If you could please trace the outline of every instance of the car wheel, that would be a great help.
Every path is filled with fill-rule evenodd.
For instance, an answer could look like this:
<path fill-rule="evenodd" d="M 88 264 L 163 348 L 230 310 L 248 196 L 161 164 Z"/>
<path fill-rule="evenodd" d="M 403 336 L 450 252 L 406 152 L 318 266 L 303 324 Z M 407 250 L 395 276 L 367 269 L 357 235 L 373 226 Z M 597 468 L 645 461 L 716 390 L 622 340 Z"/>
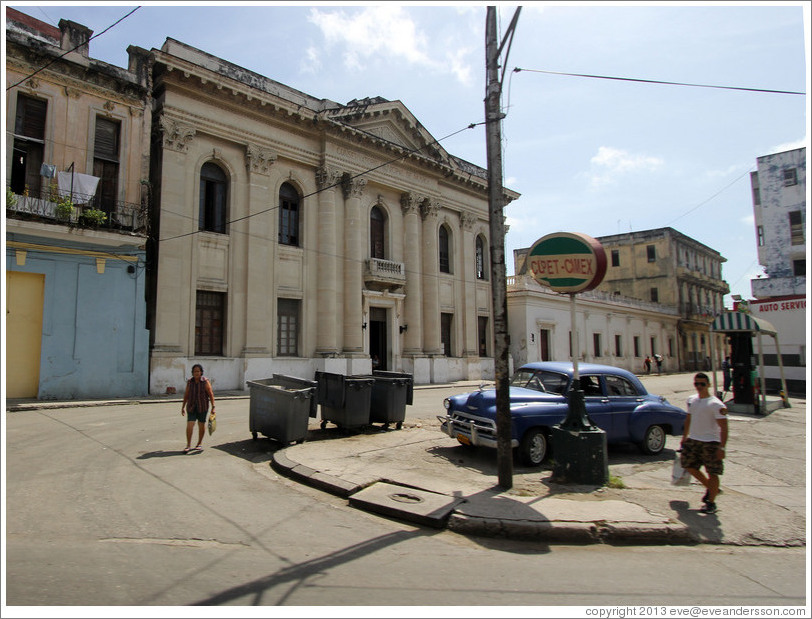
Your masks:
<path fill-rule="evenodd" d="M 664 449 L 666 441 L 666 432 L 660 425 L 653 425 L 648 428 L 645 433 L 640 447 L 644 454 L 655 455 L 660 453 Z"/>
<path fill-rule="evenodd" d="M 548 450 L 548 440 L 542 429 L 538 428 L 533 428 L 526 433 L 522 439 L 519 449 L 519 454 L 521 462 L 528 466 L 540 466 L 546 457 Z"/>

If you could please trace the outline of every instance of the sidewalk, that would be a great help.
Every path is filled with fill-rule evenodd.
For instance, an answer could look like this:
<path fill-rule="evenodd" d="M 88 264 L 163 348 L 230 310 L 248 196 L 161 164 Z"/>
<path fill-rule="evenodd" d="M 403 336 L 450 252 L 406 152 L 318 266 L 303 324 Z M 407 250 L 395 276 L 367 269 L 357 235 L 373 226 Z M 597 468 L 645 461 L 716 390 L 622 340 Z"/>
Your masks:
<path fill-rule="evenodd" d="M 735 443 L 726 463 L 718 514 L 708 515 L 699 512 L 704 489 L 696 483 L 684 488 L 670 485 L 670 468 L 679 439 L 671 436 L 661 456 L 642 456 L 635 447 L 609 447 L 609 469 L 619 488 L 553 484 L 549 463 L 538 470 L 514 465 L 511 490 L 500 489 L 495 450 L 466 448 L 439 431 L 439 421 L 422 411 L 419 419 L 408 417 L 400 430 L 371 425 L 351 434 L 331 425 L 321 429 L 319 419 L 311 419 L 307 442 L 274 450 L 271 465 L 277 473 L 345 499 L 352 506 L 395 519 L 472 536 L 529 539 L 552 543 L 675 544 L 703 543 L 758 546 L 804 546 L 806 533 L 806 499 L 802 489 L 781 483 L 748 466 L 753 457 L 744 445 Z M 89 406 L 180 402 L 181 395 L 165 395 L 131 399 L 52 402 L 8 400 L 7 411 L 18 411 Z M 680 406 L 687 395 L 685 375 L 644 376 L 646 387 Z M 805 423 L 805 402 L 799 401 L 764 418 L 737 416 L 735 423 L 745 425 L 787 419 L 794 423 Z M 416 391 L 440 397 L 451 388 L 476 390 L 479 381 L 461 383 L 414 386 Z M 216 392 L 217 400 L 250 398 L 249 391 Z M 772 430 L 780 446 L 787 429 Z M 755 436 L 751 427 L 741 429 L 742 436 Z"/>

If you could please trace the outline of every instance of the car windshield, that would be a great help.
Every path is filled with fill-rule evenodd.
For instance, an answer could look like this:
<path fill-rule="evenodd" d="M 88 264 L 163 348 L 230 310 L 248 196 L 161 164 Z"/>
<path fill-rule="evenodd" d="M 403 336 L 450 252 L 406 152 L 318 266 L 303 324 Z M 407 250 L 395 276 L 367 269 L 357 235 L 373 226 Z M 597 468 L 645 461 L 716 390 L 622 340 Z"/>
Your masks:
<path fill-rule="evenodd" d="M 535 371 L 527 369 L 520 369 L 513 375 L 510 385 L 545 392 L 560 394 L 565 394 L 569 379 L 566 375 L 547 371 Z"/>

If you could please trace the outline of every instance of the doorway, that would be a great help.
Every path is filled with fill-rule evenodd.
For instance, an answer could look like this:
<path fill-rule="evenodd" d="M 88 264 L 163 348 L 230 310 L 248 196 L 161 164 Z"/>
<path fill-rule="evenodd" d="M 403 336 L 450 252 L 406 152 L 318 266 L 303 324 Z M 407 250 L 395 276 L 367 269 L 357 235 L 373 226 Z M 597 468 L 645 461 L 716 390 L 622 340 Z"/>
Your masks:
<path fill-rule="evenodd" d="M 373 361 L 373 370 L 388 370 L 387 320 L 387 310 L 383 308 L 370 307 L 369 330 L 369 350 L 370 356 Z"/>
<path fill-rule="evenodd" d="M 550 338 L 550 330 L 546 329 L 541 329 L 540 332 L 539 345 L 540 343 L 540 361 L 551 361 Z"/>
<path fill-rule="evenodd" d="M 41 274 L 12 271 L 6 271 L 6 297 L 7 301 L 6 332 L 6 397 L 11 398 L 36 398 L 38 394 L 40 371 L 45 275 Z"/>

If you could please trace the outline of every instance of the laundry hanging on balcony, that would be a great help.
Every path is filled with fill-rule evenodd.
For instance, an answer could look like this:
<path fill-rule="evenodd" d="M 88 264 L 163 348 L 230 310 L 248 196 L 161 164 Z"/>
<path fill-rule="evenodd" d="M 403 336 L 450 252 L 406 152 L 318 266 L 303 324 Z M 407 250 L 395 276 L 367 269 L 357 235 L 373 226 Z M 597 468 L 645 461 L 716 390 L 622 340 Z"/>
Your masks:
<path fill-rule="evenodd" d="M 95 176 L 79 173 L 58 171 L 57 176 L 58 188 L 60 197 L 69 198 L 75 203 L 82 204 L 89 202 L 94 197 L 100 178 Z"/>

